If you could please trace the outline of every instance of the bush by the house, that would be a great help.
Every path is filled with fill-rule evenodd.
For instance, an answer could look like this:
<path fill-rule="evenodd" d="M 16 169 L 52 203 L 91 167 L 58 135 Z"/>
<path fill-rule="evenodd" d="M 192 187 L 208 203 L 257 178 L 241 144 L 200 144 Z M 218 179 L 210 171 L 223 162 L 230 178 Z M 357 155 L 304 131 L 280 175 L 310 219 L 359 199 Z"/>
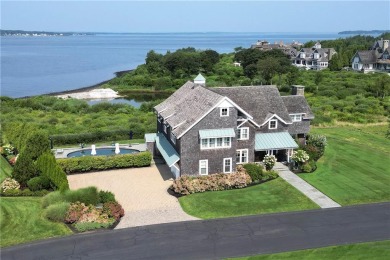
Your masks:
<path fill-rule="evenodd" d="M 48 219 L 55 222 L 64 222 L 66 213 L 67 213 L 70 206 L 70 203 L 68 202 L 60 202 L 55 204 L 54 204 L 47 207 L 44 211 L 44 216 Z"/>
<path fill-rule="evenodd" d="M 276 162 L 276 157 L 273 155 L 267 155 L 269 154 L 265 155 L 264 160 L 263 158 L 263 162 L 267 171 L 270 171 L 274 166 Z"/>
<path fill-rule="evenodd" d="M 110 156 L 88 156 L 72 158 L 62 159 L 58 159 L 57 161 L 60 166 L 67 174 L 79 172 L 97 171 L 110 169 L 114 169 L 134 167 L 139 167 L 150 166 L 152 157 L 150 152 L 141 152 L 134 154 L 129 154 Z"/>
<path fill-rule="evenodd" d="M 68 210 L 65 215 L 65 220 L 64 218 L 65 223 L 67 223 L 71 224 L 76 222 L 79 220 L 83 213 L 88 211 L 88 207 L 83 203 L 79 202 L 74 202 L 76 203 L 72 203 L 68 209 Z"/>
<path fill-rule="evenodd" d="M 236 188 L 243 188 L 252 182 L 251 178 L 248 173 L 242 172 L 235 172 L 237 173 L 225 174 L 214 174 L 206 176 L 199 176 L 195 177 L 187 176 L 182 176 L 174 181 L 171 188 L 174 192 L 179 194 L 186 195 L 199 192 L 224 190 Z"/>
<path fill-rule="evenodd" d="M 50 181 L 46 176 L 37 176 L 39 177 L 35 177 L 29 180 L 27 183 L 28 188 L 32 191 L 36 191 L 46 189 L 46 190 L 51 188 Z"/>
<path fill-rule="evenodd" d="M 29 155 L 25 153 L 21 153 L 18 157 L 18 159 L 15 164 L 12 174 L 12 177 L 16 180 L 23 186 L 25 187 L 27 185 L 27 181 L 34 177 L 38 176 L 38 172 L 35 166 L 33 159 Z"/>
<path fill-rule="evenodd" d="M 97 229 L 104 228 L 109 228 L 115 221 L 116 220 L 112 219 L 111 220 L 105 223 L 92 222 L 76 223 L 74 225 L 75 229 L 80 232 L 84 232 L 85 231 Z"/>
<path fill-rule="evenodd" d="M 103 213 L 107 214 L 108 216 L 114 218 L 115 220 L 119 220 L 120 218 L 124 216 L 124 210 L 120 204 L 116 202 L 108 202 L 103 204 Z"/>
<path fill-rule="evenodd" d="M 56 191 L 48 194 L 42 198 L 41 204 L 43 208 L 47 208 L 49 205 L 53 205 L 53 204 L 61 202 L 65 202 L 66 200 L 64 196 L 61 192 L 57 191 Z"/>
<path fill-rule="evenodd" d="M 309 154 L 310 158 L 316 161 L 322 157 L 325 151 L 326 145 L 327 145 L 327 141 L 326 136 L 317 134 L 310 134 L 306 142 L 305 151 Z"/>
<path fill-rule="evenodd" d="M 264 171 L 263 174 L 263 179 L 261 180 L 266 181 L 275 179 L 279 177 L 279 174 L 275 171 L 271 170 L 269 171 Z"/>
<path fill-rule="evenodd" d="M 106 191 L 101 190 L 100 192 L 99 190 L 99 202 L 105 204 L 103 203 L 110 202 L 114 202 L 116 201 L 115 196 L 112 192 Z"/>
<path fill-rule="evenodd" d="M 72 203 L 79 202 L 84 203 L 88 205 L 90 204 L 95 205 L 99 203 L 99 194 L 96 187 L 85 187 L 87 188 L 83 188 L 76 190 L 67 190 L 63 192 L 59 191 L 52 192 L 46 196 L 42 199 L 42 207 L 45 208 L 49 206 L 50 205 L 55 204 L 61 202 L 68 202 Z"/>
<path fill-rule="evenodd" d="M 252 182 L 258 182 L 262 181 L 263 177 L 263 170 L 261 166 L 257 164 L 251 163 L 247 163 L 249 164 L 244 164 L 243 166 L 247 173 L 248 174 L 249 174 L 252 180 Z"/>
<path fill-rule="evenodd" d="M 37 159 L 36 165 L 39 170 L 41 173 L 41 175 L 47 177 L 54 186 L 53 189 L 58 189 L 62 191 L 70 189 L 69 188 L 69 186 L 66 174 L 58 164 L 54 156 L 51 152 L 46 152 L 39 156 L 38 161 Z"/>
<path fill-rule="evenodd" d="M 7 178 L 1 183 L 0 188 L 1 192 L 5 192 L 11 190 L 19 190 L 20 188 L 20 184 L 15 180 L 11 178 Z"/>
<path fill-rule="evenodd" d="M 22 151 L 21 150 L 21 154 L 25 154 L 29 156 L 33 161 L 37 160 L 39 156 L 46 152 L 50 152 L 49 136 L 48 136 L 46 132 L 40 131 L 36 131 L 28 135 L 26 142 L 26 145 Z"/>
<path fill-rule="evenodd" d="M 41 197 L 46 195 L 51 192 L 47 190 L 32 191 L 29 189 L 27 188 L 22 190 L 18 189 L 8 190 L 4 192 L 1 192 L 0 195 L 6 197 L 13 197 L 30 196 L 34 196 Z"/>
<path fill-rule="evenodd" d="M 308 154 L 303 150 L 298 150 L 293 152 L 291 159 L 298 163 L 298 165 L 302 165 L 307 162 L 310 158 Z"/>

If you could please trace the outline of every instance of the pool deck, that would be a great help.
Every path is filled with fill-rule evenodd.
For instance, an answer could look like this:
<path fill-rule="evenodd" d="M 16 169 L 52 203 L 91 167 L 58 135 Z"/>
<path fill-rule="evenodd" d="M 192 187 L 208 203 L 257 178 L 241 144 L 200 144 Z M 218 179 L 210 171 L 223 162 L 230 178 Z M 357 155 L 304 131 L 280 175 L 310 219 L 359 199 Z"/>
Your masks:
<path fill-rule="evenodd" d="M 77 151 L 82 150 L 81 148 L 63 148 L 59 149 L 53 149 L 52 151 L 54 152 L 55 156 L 55 158 L 59 159 L 62 158 L 67 158 L 67 156 L 69 153 Z M 146 144 L 144 143 L 138 143 L 140 144 L 125 145 L 121 145 L 118 147 L 125 149 L 133 149 L 141 151 L 146 151 Z M 98 146 L 95 148 L 113 148 L 113 146 Z M 83 148 L 85 149 L 89 149 L 92 147 L 88 146 L 87 146 Z"/>

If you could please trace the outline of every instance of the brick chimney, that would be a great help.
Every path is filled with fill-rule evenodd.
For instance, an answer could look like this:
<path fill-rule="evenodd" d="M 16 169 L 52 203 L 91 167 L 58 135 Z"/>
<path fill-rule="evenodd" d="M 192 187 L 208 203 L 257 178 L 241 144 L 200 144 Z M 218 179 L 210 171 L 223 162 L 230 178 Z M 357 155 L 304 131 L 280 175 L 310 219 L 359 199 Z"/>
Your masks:
<path fill-rule="evenodd" d="M 292 88 L 291 95 L 299 95 L 304 96 L 304 90 L 305 86 L 299 85 L 292 85 L 291 88 Z"/>

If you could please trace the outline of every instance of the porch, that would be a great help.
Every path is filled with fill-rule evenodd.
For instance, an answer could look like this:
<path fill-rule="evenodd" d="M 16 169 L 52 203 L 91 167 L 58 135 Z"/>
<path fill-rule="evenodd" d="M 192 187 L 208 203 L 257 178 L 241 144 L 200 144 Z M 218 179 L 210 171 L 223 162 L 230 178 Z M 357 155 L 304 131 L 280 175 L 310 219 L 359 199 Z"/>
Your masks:
<path fill-rule="evenodd" d="M 254 161 L 259 162 L 263 161 L 265 155 L 275 155 L 278 162 L 290 162 L 293 150 L 299 147 L 297 143 L 294 140 L 288 132 L 280 132 L 276 133 L 257 133 L 255 137 L 255 152 Z"/>

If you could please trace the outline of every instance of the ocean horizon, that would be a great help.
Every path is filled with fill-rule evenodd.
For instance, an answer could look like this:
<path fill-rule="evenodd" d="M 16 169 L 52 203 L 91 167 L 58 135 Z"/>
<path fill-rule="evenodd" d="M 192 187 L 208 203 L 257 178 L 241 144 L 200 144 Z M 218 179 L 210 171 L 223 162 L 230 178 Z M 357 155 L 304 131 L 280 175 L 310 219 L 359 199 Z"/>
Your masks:
<path fill-rule="evenodd" d="M 72 90 L 90 86 L 115 77 L 115 72 L 134 69 L 139 65 L 144 63 L 147 52 L 151 50 L 162 53 L 188 47 L 193 47 L 197 49 L 212 49 L 222 53 L 233 52 L 235 47 L 241 47 L 248 48 L 258 40 L 266 40 L 270 42 L 280 42 L 289 43 L 296 41 L 304 43 L 311 40 L 327 40 L 347 37 L 351 35 L 340 35 L 336 33 L 282 33 L 270 32 L 266 33 L 258 32 L 229 33 L 225 32 L 198 32 L 192 33 L 181 32 L 177 33 L 96 33 L 95 35 L 52 37 L 1 36 L 1 96 L 20 97 L 31 96 Z"/>

